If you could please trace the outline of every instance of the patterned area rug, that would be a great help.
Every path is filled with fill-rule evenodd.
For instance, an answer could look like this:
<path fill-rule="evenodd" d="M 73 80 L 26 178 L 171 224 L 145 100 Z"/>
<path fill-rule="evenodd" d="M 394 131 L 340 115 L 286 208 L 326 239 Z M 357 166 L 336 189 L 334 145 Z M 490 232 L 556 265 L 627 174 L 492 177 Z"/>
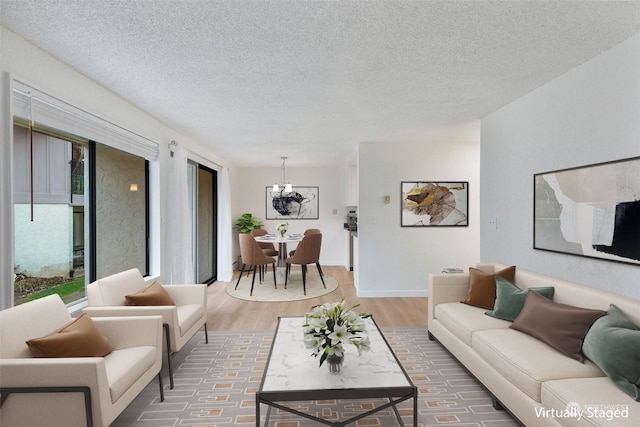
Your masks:
<path fill-rule="evenodd" d="M 252 275 L 243 274 L 236 291 L 234 289 L 237 281 L 235 280 L 226 285 L 226 292 L 233 297 L 238 299 L 250 301 L 273 302 L 294 301 L 314 298 L 328 294 L 338 288 L 338 282 L 334 277 L 324 274 L 325 289 L 318 273 L 314 272 L 308 272 L 306 276 L 306 295 L 304 294 L 302 280 L 302 275 L 300 270 L 292 270 L 286 288 L 282 285 L 278 285 L 277 290 L 274 286 L 273 275 L 270 269 L 265 276 L 263 283 L 259 283 L 257 274 L 252 297 L 249 295 L 251 287 Z"/>
<path fill-rule="evenodd" d="M 167 372 L 165 372 L 165 401 L 160 403 L 157 380 L 152 381 L 110 427 L 206 427 L 255 426 L 255 393 L 259 387 L 272 340 L 272 332 L 209 332 L 209 344 L 205 344 L 202 334 L 197 334 L 174 358 L 175 389 L 169 390 Z M 489 394 L 438 342 L 428 340 L 425 328 L 383 328 L 384 334 L 419 391 L 418 412 L 418 426 L 495 427 L 519 426 L 507 412 L 493 409 Z M 346 401 L 327 400 L 311 402 L 299 402 L 298 409 L 314 413 L 330 421 L 344 420 L 383 402 L 375 400 L 355 400 Z M 319 423 L 277 410 L 271 413 L 270 427 L 316 427 Z M 390 427 L 398 425 L 392 410 L 386 409 L 350 425 Z M 412 401 L 399 403 L 398 408 L 406 426 L 412 426 Z M 267 407 L 261 406 L 262 426 Z"/>

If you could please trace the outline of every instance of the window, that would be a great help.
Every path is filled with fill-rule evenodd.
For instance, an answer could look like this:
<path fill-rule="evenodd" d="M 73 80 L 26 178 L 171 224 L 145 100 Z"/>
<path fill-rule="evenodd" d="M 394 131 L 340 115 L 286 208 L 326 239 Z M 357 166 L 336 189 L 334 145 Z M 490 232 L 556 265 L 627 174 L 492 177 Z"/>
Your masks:
<path fill-rule="evenodd" d="M 85 212 L 84 160 L 89 146 L 88 142 L 70 137 L 66 139 L 39 131 L 32 132 L 32 142 L 28 128 L 14 125 L 14 199 L 15 271 L 14 297 L 17 304 L 52 293 L 59 293 L 66 303 L 83 298 L 86 281 L 84 272 Z"/>
<path fill-rule="evenodd" d="M 85 286 L 95 279 L 136 266 L 143 274 L 148 274 L 148 162 L 143 158 L 97 143 L 42 126 L 36 125 L 32 134 L 18 118 L 14 127 L 14 198 L 15 272 L 14 297 L 17 304 L 57 292 L 68 305 L 86 297 Z"/>
<path fill-rule="evenodd" d="M 144 159 L 101 144 L 95 144 L 95 251 L 91 261 L 95 263 L 96 278 L 105 277 L 130 268 L 138 268 L 143 276 L 148 274 L 148 257 L 147 244 L 148 240 L 147 189 L 147 163 Z"/>

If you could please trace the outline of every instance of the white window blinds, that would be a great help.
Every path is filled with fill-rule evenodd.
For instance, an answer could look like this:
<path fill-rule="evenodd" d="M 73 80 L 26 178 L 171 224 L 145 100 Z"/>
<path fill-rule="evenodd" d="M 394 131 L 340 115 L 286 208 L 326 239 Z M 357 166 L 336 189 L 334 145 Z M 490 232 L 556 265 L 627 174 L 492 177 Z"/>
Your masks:
<path fill-rule="evenodd" d="M 148 160 L 157 160 L 159 153 L 159 144 L 142 136 L 114 124 L 19 81 L 14 79 L 12 92 L 13 100 L 13 109 L 14 115 L 27 120 L 32 120 L 37 123 L 110 146 L 117 149 L 142 157 Z"/>

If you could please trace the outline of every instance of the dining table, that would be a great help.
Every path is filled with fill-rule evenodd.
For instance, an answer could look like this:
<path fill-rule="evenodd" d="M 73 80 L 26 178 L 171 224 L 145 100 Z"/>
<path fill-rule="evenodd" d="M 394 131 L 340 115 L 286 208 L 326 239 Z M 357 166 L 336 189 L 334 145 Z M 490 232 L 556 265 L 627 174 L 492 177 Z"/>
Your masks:
<path fill-rule="evenodd" d="M 278 243 L 278 256 L 276 264 L 276 285 L 284 285 L 286 280 L 286 260 L 288 256 L 287 243 L 297 243 L 301 241 L 304 235 L 300 234 L 286 234 L 282 235 L 278 234 L 268 234 L 255 237 L 255 241 L 262 243 L 266 242 L 271 243 Z"/>

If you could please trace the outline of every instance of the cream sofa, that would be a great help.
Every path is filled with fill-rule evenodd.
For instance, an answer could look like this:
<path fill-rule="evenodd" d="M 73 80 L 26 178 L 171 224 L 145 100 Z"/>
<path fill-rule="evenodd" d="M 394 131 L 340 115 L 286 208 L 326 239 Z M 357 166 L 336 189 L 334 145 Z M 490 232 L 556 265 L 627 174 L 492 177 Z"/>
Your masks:
<path fill-rule="evenodd" d="M 33 358 L 25 341 L 47 335 L 65 326 L 73 320 L 64 304 L 58 295 L 52 295 L 0 311 L 0 391 L 2 395 L 0 410 L 0 425 L 4 427 L 49 426 L 82 427 L 86 426 L 105 427 L 111 424 L 118 416 L 157 375 L 160 381 L 160 393 L 162 399 L 162 379 L 159 375 L 162 363 L 162 334 L 161 319 L 158 315 L 135 318 L 115 317 L 92 319 L 113 348 L 112 352 L 103 357 L 75 357 Z"/>
<path fill-rule="evenodd" d="M 526 426 L 638 426 L 640 421 L 640 404 L 621 390 L 589 359 L 582 363 L 566 356 L 533 337 L 508 327 L 511 322 L 484 315 L 487 310 L 460 303 L 467 297 L 469 286 L 469 273 L 457 274 L 429 274 L 428 327 L 430 337 L 434 337 L 444 346 L 483 384 L 494 397 L 494 406 L 506 408 Z M 525 270 L 516 269 L 515 284 L 521 289 L 545 286 L 555 286 L 553 301 L 585 308 L 607 310 L 610 304 L 615 304 L 636 323 L 640 325 L 640 301 L 605 292 Z M 508 266 L 499 264 L 480 264 L 472 266 L 492 275 Z M 582 417 L 578 416 L 577 408 L 584 411 Z"/>

